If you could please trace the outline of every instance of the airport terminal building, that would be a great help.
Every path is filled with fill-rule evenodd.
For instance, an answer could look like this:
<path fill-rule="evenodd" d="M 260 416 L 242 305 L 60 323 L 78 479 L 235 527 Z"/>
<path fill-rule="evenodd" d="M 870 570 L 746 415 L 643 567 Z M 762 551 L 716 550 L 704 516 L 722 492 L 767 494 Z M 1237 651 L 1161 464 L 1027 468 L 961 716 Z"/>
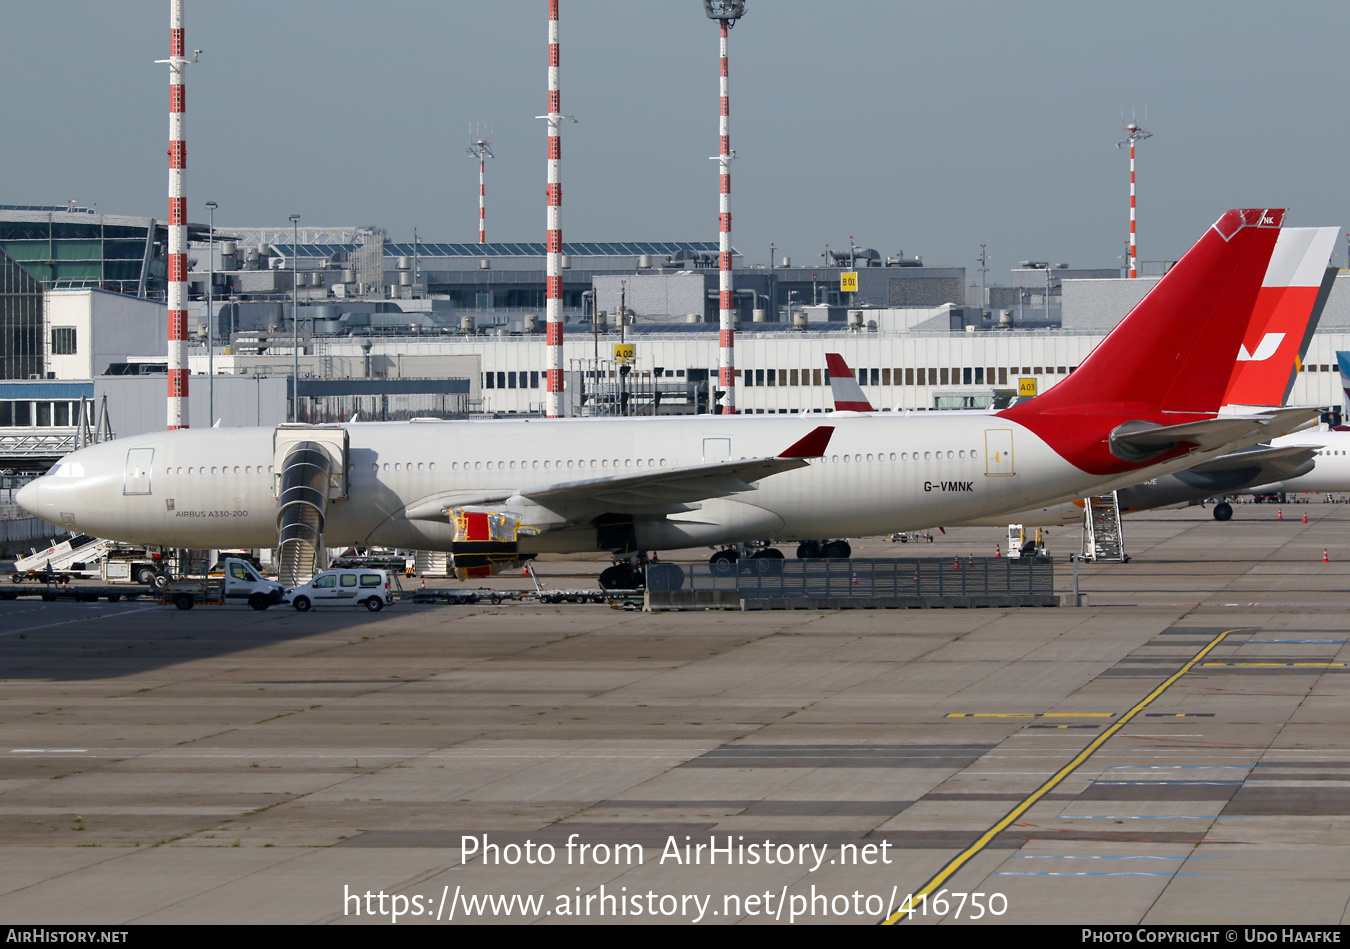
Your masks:
<path fill-rule="evenodd" d="M 306 228 L 295 246 L 291 227 L 218 229 L 213 239 L 194 225 L 190 257 L 191 425 L 273 425 L 292 418 L 317 422 L 542 414 L 544 398 L 543 244 L 391 243 L 378 228 Z M 830 257 L 830 267 L 746 266 L 736 257 L 737 407 L 747 413 L 821 413 L 833 408 L 824 356 L 839 352 L 855 371 L 870 402 L 882 411 L 987 407 L 996 396 L 1049 388 L 1068 375 L 1157 280 L 1030 262 L 985 296 L 1008 307 L 981 306 L 962 268 L 926 267 L 920 259 L 861 250 Z M 164 228 L 152 219 L 96 214 L 76 207 L 10 208 L 0 209 L 0 447 L 6 470 L 38 470 L 76 444 L 80 420 L 125 436 L 162 427 L 165 385 Z M 718 351 L 716 244 L 711 242 L 580 242 L 564 245 L 565 387 L 568 415 L 701 413 L 716 410 Z M 1339 406 L 1341 395 L 1335 352 L 1350 348 L 1350 273 L 1339 273 L 1290 398 L 1291 404 Z M 856 274 L 856 291 L 840 290 L 844 273 Z"/>

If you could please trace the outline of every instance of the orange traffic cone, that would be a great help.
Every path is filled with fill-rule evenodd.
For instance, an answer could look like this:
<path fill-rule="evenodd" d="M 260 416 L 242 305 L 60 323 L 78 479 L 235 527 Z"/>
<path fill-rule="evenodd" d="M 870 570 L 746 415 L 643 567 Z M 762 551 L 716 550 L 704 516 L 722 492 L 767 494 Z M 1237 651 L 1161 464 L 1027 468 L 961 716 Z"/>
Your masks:
<path fill-rule="evenodd" d="M 1001 544 L 996 543 L 996 551 L 995 558 L 1001 558 Z"/>
<path fill-rule="evenodd" d="M 425 590 L 425 578 L 422 578 L 421 581 L 419 590 Z"/>
<path fill-rule="evenodd" d="M 1302 519 L 1302 523 L 1306 524 L 1307 522 L 1307 515 L 1306 510 L 1303 514 Z"/>
<path fill-rule="evenodd" d="M 1322 561 L 1324 563 L 1329 563 L 1328 550 L 1327 548 L 1324 548 L 1324 555 Z"/>
<path fill-rule="evenodd" d="M 1282 520 L 1282 509 L 1277 509 L 1277 520 Z"/>

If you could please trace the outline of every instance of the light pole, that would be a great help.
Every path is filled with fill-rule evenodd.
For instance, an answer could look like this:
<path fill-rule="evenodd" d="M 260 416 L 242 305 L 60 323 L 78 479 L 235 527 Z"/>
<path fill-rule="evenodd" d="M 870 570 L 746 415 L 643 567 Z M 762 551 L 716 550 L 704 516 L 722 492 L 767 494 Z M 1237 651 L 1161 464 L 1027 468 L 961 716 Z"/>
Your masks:
<path fill-rule="evenodd" d="M 986 283 L 986 277 L 988 270 L 988 266 L 987 245 L 982 243 L 980 256 L 981 290 L 980 306 L 982 320 L 985 314 L 985 310 L 988 299 Z"/>
<path fill-rule="evenodd" d="M 293 364 L 291 414 L 291 422 L 298 422 L 299 339 L 297 262 L 298 250 L 298 222 L 300 218 L 300 214 L 291 214 L 289 218 L 293 225 L 292 266 L 293 286 Z"/>
<path fill-rule="evenodd" d="M 720 42 L 720 90 L 719 155 L 713 157 L 719 168 L 719 316 L 720 334 L 719 357 L 719 384 L 724 393 L 721 399 L 721 415 L 737 414 L 734 348 L 735 332 L 735 312 L 733 278 L 733 251 L 731 239 L 732 217 L 730 207 L 731 185 L 730 168 L 735 155 L 730 145 L 729 120 L 729 93 L 728 40 L 729 31 L 745 13 L 746 0 L 704 0 L 706 17 L 719 22 Z"/>
<path fill-rule="evenodd" d="M 208 354 L 208 427 L 214 426 L 214 366 L 213 362 L 215 317 L 213 311 L 214 255 L 214 212 L 218 206 L 218 202 L 208 201 L 205 204 L 209 211 L 210 220 L 208 234 L 208 250 L 209 272 L 207 294 Z"/>

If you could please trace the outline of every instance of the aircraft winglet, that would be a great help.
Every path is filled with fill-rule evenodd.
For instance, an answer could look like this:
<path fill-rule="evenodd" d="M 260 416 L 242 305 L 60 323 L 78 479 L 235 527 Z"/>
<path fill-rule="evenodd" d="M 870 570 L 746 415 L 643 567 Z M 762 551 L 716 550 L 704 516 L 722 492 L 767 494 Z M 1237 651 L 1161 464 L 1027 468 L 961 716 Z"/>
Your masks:
<path fill-rule="evenodd" d="M 803 458 L 817 458 L 823 456 L 834 431 L 834 426 L 819 426 L 788 448 L 779 454 L 778 458 L 794 459 Z"/>

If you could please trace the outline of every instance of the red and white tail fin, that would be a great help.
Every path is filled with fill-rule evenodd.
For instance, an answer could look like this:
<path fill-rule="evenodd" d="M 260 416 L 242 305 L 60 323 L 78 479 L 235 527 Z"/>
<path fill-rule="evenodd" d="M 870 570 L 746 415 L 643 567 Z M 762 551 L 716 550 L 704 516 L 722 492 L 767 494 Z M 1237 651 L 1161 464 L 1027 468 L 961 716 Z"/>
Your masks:
<path fill-rule="evenodd" d="M 996 413 L 1031 429 L 1073 465 L 1095 474 L 1122 473 L 1144 463 L 1112 452 L 1111 434 L 1126 421 L 1164 426 L 1185 426 L 1212 418 L 1220 408 L 1283 222 L 1283 209 L 1241 209 L 1226 212 L 1083 361 L 1074 373 L 1034 399 Z M 1189 449 L 1182 445 L 1156 454 L 1154 458 L 1184 454 Z"/>
<path fill-rule="evenodd" d="M 1336 271 L 1328 269 L 1328 262 L 1340 229 L 1325 228 L 1284 228 L 1280 232 L 1267 270 L 1223 400 L 1227 406 L 1282 406 L 1293 385 L 1326 302 Z"/>
<path fill-rule="evenodd" d="M 852 371 L 840 354 L 826 353 L 827 371 L 836 411 L 849 411 L 872 412 L 874 408 L 863 392 Z"/>

